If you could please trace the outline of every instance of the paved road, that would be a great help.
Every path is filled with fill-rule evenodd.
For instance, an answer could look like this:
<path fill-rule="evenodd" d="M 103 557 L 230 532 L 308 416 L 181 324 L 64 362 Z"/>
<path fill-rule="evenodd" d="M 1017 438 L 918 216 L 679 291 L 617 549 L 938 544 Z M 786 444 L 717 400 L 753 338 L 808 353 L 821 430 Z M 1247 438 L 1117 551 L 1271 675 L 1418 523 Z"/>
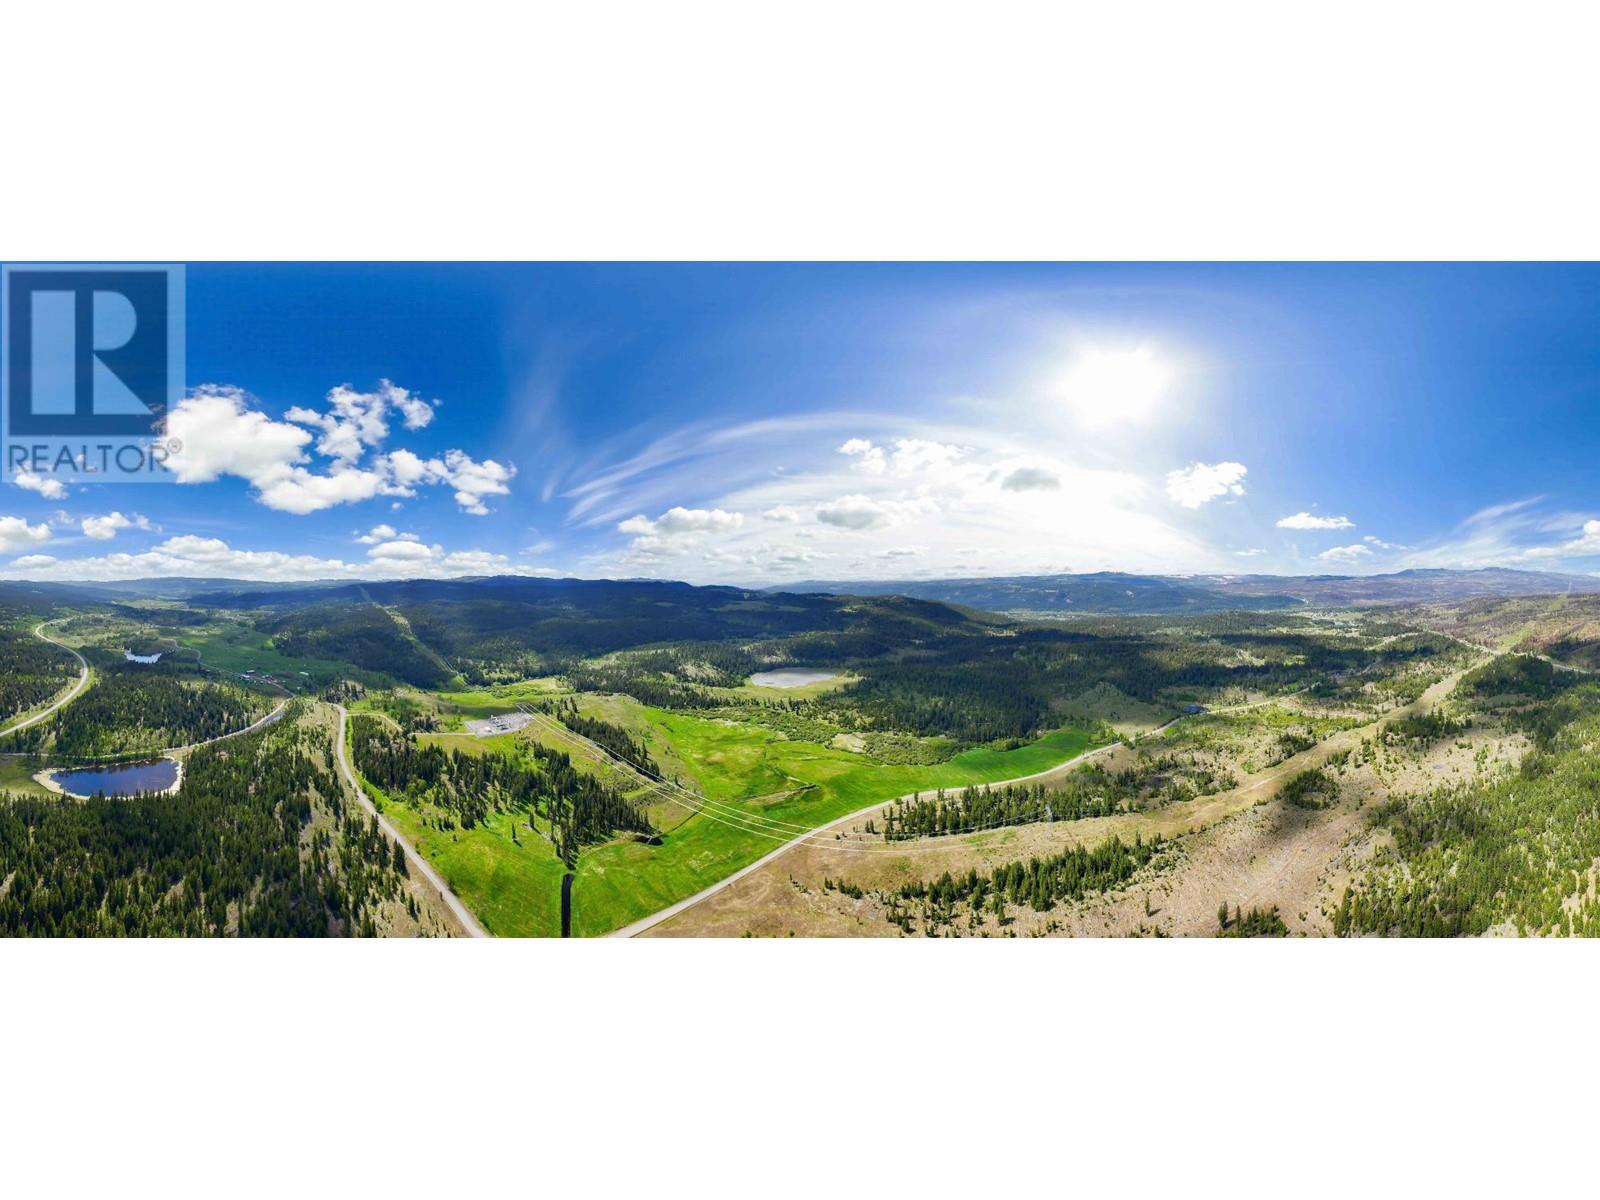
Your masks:
<path fill-rule="evenodd" d="M 42 631 L 45 625 L 54 622 L 46 621 L 35 627 L 33 631 L 36 637 L 66 650 L 76 659 L 80 667 L 80 676 L 76 684 L 47 708 L 14 724 L 0 732 L 1 737 L 29 727 L 47 718 L 82 692 L 89 680 L 89 667 L 82 655 L 74 648 L 47 636 Z"/>
<path fill-rule="evenodd" d="M 346 735 L 347 711 L 342 704 L 335 704 L 339 719 L 335 754 L 340 770 L 359 802 L 377 821 L 381 829 L 402 848 L 409 865 L 420 873 L 434 888 L 468 935 L 474 937 L 485 937 L 489 936 L 462 902 L 427 862 L 377 809 L 356 776 L 347 756 Z"/>

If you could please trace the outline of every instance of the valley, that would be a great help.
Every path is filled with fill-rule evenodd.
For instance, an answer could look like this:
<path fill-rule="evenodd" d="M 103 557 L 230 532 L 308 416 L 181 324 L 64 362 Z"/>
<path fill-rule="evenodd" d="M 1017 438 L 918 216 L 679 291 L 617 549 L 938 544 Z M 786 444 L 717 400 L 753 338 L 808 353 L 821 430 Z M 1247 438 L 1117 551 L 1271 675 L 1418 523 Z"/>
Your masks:
<path fill-rule="evenodd" d="M 76 799 L 38 786 L 52 768 L 140 761 L 162 752 L 187 762 L 286 754 L 294 771 L 317 736 L 326 780 L 311 784 L 300 866 L 332 880 L 409 867 L 380 901 L 325 909 L 321 931 L 572 936 L 1168 936 L 1585 930 L 1597 911 L 1587 809 L 1573 832 L 1553 830 L 1537 903 L 1489 884 L 1515 865 L 1452 814 L 1509 807 L 1521 773 L 1562 771 L 1584 743 L 1592 598 L 1568 595 L 1269 611 L 1080 614 L 1068 621 L 996 614 L 899 596 L 792 595 L 668 584 L 493 580 L 240 593 L 68 604 L 11 601 L 0 647 L 14 662 L 14 717 L 0 741 L 0 780 L 18 804 L 111 805 L 177 819 L 162 795 Z M 246 896 L 282 887 L 282 877 L 233 891 L 220 910 L 202 886 L 193 928 L 225 933 L 253 929 Z M 313 830 L 321 820 L 371 822 L 372 835 L 350 840 L 343 867 L 332 867 Z M 1457 871 L 1464 860 L 1490 876 L 1458 913 Z M 170 798 L 187 804 L 213 775 L 185 770 Z"/>

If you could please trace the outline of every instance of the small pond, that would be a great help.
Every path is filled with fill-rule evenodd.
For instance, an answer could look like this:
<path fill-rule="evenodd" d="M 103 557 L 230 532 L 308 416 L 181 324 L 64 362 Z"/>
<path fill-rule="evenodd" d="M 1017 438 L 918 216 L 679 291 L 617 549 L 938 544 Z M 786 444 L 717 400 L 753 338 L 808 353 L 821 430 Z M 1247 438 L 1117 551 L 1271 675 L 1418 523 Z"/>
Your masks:
<path fill-rule="evenodd" d="M 802 687 L 831 680 L 837 678 L 837 673 L 824 670 L 804 668 L 787 668 L 753 674 L 749 681 L 751 685 L 785 689 Z"/>
<path fill-rule="evenodd" d="M 171 788 L 178 780 L 179 764 L 173 758 L 162 758 L 154 761 L 94 767 L 61 769 L 51 773 L 51 780 L 69 794 L 84 798 L 101 792 L 109 796 L 126 796 L 141 792 L 160 792 Z"/>

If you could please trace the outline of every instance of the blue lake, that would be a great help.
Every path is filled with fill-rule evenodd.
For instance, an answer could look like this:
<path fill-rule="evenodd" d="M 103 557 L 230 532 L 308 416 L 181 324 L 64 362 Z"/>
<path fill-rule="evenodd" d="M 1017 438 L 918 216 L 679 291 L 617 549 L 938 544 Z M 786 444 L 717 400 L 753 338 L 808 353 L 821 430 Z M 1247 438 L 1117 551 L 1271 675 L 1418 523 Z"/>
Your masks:
<path fill-rule="evenodd" d="M 85 797 L 100 793 L 110 796 L 125 796 L 141 792 L 164 791 L 172 787 L 178 778 L 178 763 L 169 757 L 153 761 L 101 767 L 63 769 L 53 772 L 51 779 L 70 795 Z"/>

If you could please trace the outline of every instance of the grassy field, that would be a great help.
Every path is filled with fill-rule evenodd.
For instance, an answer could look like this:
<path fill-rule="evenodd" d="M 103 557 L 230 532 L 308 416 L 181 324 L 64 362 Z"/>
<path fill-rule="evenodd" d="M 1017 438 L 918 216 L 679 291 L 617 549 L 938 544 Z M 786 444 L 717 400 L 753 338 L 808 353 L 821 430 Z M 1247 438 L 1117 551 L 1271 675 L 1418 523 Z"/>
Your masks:
<path fill-rule="evenodd" d="M 1043 771 L 1088 749 L 1091 737 L 1082 730 L 1060 730 L 1013 751 L 974 749 L 934 766 L 896 766 L 877 763 L 850 752 L 779 738 L 762 729 L 651 709 L 643 710 L 658 739 L 670 745 L 673 759 L 684 764 L 705 796 L 773 820 L 811 828 L 881 801 L 914 791 L 996 781 Z M 574 893 L 574 932 L 580 935 L 603 934 L 686 897 L 765 854 L 787 838 L 757 834 L 668 803 L 657 808 L 658 820 L 668 832 L 661 846 L 619 842 L 587 851 L 581 858 Z"/>
<path fill-rule="evenodd" d="M 29 758 L 6 759 L 0 758 L 0 791 L 39 797 L 50 797 L 54 794 L 33 779 L 33 774 L 42 768 L 41 761 Z"/>
<path fill-rule="evenodd" d="M 891 766 L 845 751 L 780 738 L 763 729 L 647 708 L 626 700 L 630 726 L 646 733 L 660 761 L 672 762 L 706 796 L 775 820 L 810 827 L 910 791 L 994 781 L 1048 769 L 1082 752 L 1091 742 L 1087 732 L 1063 729 L 1013 751 L 973 749 L 935 766 Z M 574 892 L 574 933 L 601 935 L 703 888 L 771 850 L 777 841 L 664 801 L 651 814 L 667 834 L 661 846 L 622 841 L 584 851 Z M 511 815 L 500 814 L 473 830 L 440 831 L 424 824 L 415 811 L 374 791 L 389 816 L 494 934 L 505 936 L 558 936 L 561 867 L 546 839 L 521 826 L 513 843 Z M 545 734 L 534 730 L 484 739 L 449 733 L 419 735 L 418 741 L 470 753 L 514 752 L 519 743 Z M 607 697 L 609 712 L 621 699 Z"/>
<path fill-rule="evenodd" d="M 199 653 L 206 665 L 226 672 L 239 673 L 250 671 L 269 673 L 282 679 L 291 690 L 304 690 L 328 680 L 351 675 L 350 665 L 327 660 L 289 657 L 281 654 L 272 646 L 268 635 L 245 625 L 211 626 L 183 631 L 178 640 L 180 646 Z"/>
<path fill-rule="evenodd" d="M 546 837 L 525 827 L 526 814 L 497 813 L 471 830 L 439 830 L 423 823 L 414 809 L 387 797 L 368 782 L 367 786 L 386 816 L 406 838 L 430 862 L 489 932 L 497 936 L 558 936 L 560 932 L 560 881 L 565 870 Z M 513 822 L 524 822 L 513 841 Z"/>

